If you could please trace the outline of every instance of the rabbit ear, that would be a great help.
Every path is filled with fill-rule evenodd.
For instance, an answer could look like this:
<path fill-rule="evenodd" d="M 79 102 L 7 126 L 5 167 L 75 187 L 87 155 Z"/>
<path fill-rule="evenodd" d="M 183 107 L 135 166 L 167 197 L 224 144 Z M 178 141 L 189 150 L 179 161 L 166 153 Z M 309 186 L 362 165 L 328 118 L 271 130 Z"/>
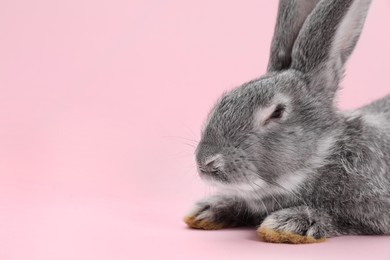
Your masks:
<path fill-rule="evenodd" d="M 279 3 L 277 19 L 271 46 L 271 52 L 267 71 L 277 71 L 287 69 L 291 63 L 291 53 L 294 43 L 305 20 L 310 13 L 319 1 L 320 0 L 280 0 Z"/>
<path fill-rule="evenodd" d="M 310 83 L 311 87 L 317 92 L 323 89 L 332 101 L 340 80 L 343 76 L 344 66 L 348 58 L 351 54 L 359 38 L 372 0 L 322 0 L 314 9 L 306 20 L 293 47 L 291 68 L 303 72 Z"/>

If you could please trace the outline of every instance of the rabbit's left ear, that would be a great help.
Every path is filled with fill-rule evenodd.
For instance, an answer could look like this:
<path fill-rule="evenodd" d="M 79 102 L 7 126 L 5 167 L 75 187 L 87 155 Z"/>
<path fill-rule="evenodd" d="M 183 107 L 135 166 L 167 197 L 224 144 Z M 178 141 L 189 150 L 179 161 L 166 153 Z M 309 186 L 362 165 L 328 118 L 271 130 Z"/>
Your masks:
<path fill-rule="evenodd" d="M 288 69 L 291 64 L 291 52 L 295 41 L 307 17 L 319 1 L 320 0 L 279 0 L 278 11 L 274 33 L 271 45 L 270 56 L 267 70 L 268 72 L 277 71 Z"/>
<path fill-rule="evenodd" d="M 312 89 L 319 93 L 324 94 L 332 100 L 336 91 L 340 80 L 343 76 L 344 66 L 356 45 L 359 38 L 372 0 L 322 0 L 314 9 L 306 20 L 295 42 L 292 52 L 292 61 L 291 68 L 295 70 L 303 72 L 309 82 Z"/>

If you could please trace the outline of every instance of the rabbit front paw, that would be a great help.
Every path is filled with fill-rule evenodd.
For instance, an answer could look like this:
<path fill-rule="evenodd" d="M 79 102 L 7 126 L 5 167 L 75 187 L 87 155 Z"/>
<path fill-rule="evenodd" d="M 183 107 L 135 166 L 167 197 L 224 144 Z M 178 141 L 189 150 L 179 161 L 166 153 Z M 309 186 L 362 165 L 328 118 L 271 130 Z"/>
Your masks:
<path fill-rule="evenodd" d="M 230 198 L 228 198 L 221 196 L 212 196 L 199 201 L 194 205 L 192 209 L 184 218 L 184 222 L 190 227 L 196 229 L 211 230 L 215 230 L 233 226 L 236 224 L 233 217 L 234 215 L 234 205 L 235 201 Z"/>
<path fill-rule="evenodd" d="M 319 219 L 316 218 L 316 214 L 312 212 L 313 210 L 306 207 L 299 207 L 295 208 L 289 208 L 280 210 L 268 215 L 257 230 L 257 233 L 265 242 L 280 243 L 301 244 L 323 242 L 325 239 L 325 232 L 324 227 Z"/>

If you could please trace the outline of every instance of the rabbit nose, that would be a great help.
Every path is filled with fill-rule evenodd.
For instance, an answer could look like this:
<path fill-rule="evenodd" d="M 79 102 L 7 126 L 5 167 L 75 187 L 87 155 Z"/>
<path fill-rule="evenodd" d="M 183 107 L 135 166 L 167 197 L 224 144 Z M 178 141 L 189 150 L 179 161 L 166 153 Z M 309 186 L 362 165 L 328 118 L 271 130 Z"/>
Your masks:
<path fill-rule="evenodd" d="M 222 163 L 222 160 L 221 155 L 217 154 L 218 155 L 211 156 L 206 159 L 204 163 L 205 166 L 209 168 L 220 168 Z"/>
<path fill-rule="evenodd" d="M 198 167 L 200 171 L 200 172 L 204 173 L 211 174 L 215 173 L 221 170 L 223 166 L 223 159 L 221 155 L 219 154 L 211 156 L 210 156 L 204 159 L 204 161 L 199 164 Z"/>
<path fill-rule="evenodd" d="M 205 180 L 210 180 L 220 182 L 225 182 L 223 183 L 229 182 L 229 180 L 225 170 L 225 160 L 222 154 L 215 154 L 217 155 L 208 156 L 206 157 L 198 163 L 198 172 L 201 178 L 205 178 Z"/>

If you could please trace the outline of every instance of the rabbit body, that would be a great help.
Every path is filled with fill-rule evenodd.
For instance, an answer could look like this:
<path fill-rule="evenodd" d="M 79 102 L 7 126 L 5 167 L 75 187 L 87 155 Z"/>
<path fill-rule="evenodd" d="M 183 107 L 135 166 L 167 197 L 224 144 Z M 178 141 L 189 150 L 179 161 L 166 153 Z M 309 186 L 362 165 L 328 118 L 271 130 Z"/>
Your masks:
<path fill-rule="evenodd" d="M 389 162 L 390 154 L 390 95 L 354 111 L 343 117 L 344 129 L 334 147 L 330 156 L 326 160 L 327 164 L 318 169 L 318 176 L 314 182 L 302 189 L 302 197 L 306 198 L 306 203 L 323 212 L 328 212 L 332 216 L 328 219 L 332 224 L 326 232 L 327 236 L 359 234 L 390 234 L 390 166 Z"/>
<path fill-rule="evenodd" d="M 326 0 L 318 1 L 280 0 L 279 9 L 267 75 L 249 82 L 223 95 L 211 111 L 204 128 L 196 152 L 198 170 L 201 178 L 219 188 L 219 193 L 198 201 L 184 219 L 191 228 L 210 229 L 248 225 L 259 226 L 257 232 L 265 241 L 288 243 L 309 243 L 322 241 L 326 238 L 341 235 L 368 234 L 390 234 L 390 95 L 352 112 L 340 112 L 334 105 L 334 99 L 344 72 L 344 66 L 359 38 L 371 0 Z"/>

